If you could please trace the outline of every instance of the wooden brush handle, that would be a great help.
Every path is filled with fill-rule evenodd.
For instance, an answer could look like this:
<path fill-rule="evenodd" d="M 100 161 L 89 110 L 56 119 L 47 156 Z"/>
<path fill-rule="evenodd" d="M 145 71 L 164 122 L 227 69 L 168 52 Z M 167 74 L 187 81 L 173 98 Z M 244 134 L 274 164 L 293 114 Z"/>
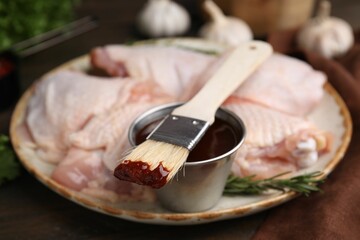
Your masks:
<path fill-rule="evenodd" d="M 233 93 L 248 76 L 256 70 L 258 66 L 262 64 L 272 53 L 272 47 L 268 43 L 260 41 L 250 41 L 240 45 L 233 50 L 225 61 L 199 92 L 189 101 L 185 104 L 175 109 L 171 114 L 194 118 L 213 123 L 215 114 L 220 105 Z"/>

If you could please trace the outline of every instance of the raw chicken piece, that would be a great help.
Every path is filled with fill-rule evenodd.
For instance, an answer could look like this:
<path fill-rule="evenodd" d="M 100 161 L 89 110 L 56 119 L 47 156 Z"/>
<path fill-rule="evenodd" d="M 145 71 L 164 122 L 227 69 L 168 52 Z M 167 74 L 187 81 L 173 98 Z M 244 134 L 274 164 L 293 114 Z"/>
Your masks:
<path fill-rule="evenodd" d="M 264 178 L 288 171 L 293 171 L 311 166 L 317 162 L 319 155 L 329 151 L 331 143 L 331 138 L 330 134 L 319 130 L 310 122 L 302 118 L 289 115 L 247 102 L 234 102 L 225 106 L 236 113 L 245 123 L 247 134 L 243 145 L 237 153 L 232 169 L 234 173 L 240 176 L 255 175 L 259 178 Z"/>
<path fill-rule="evenodd" d="M 323 84 L 325 83 L 326 79 L 325 75 L 321 72 L 314 70 L 311 66 L 304 62 L 281 54 L 273 54 L 271 58 L 269 59 L 250 77 L 247 80 L 232 96 L 252 101 L 277 110 L 297 116 L 305 116 L 311 112 L 319 103 L 323 96 Z"/>
<path fill-rule="evenodd" d="M 103 173 L 104 169 L 102 162 L 102 151 L 88 151 L 75 148 L 71 148 L 68 152 L 65 158 L 61 162 L 55 169 L 52 174 L 52 178 L 59 183 L 69 188 L 79 191 L 87 186 L 89 181 L 95 180 L 100 177 Z"/>
<path fill-rule="evenodd" d="M 174 47 L 154 46 L 132 46 L 110 45 L 100 48 L 96 48 L 92 51 L 91 56 L 92 64 L 96 67 L 103 69 L 113 76 L 128 76 L 134 79 L 146 81 L 154 81 L 158 84 L 168 93 L 179 98 L 187 90 L 190 83 L 197 80 L 204 70 L 208 69 L 209 64 L 215 60 L 214 56 L 199 53 Z"/>
<path fill-rule="evenodd" d="M 101 199 L 112 202 L 124 201 L 129 199 L 134 200 L 150 200 L 154 198 L 151 195 L 151 190 L 145 187 L 130 183 L 118 180 L 113 176 L 111 171 L 107 170 L 103 165 L 102 158 L 103 151 L 88 151 L 76 148 L 71 148 L 65 158 L 55 169 L 52 174 L 53 179 L 62 185 L 73 190 L 80 191 L 88 195 Z"/>
<path fill-rule="evenodd" d="M 153 199 L 153 193 L 145 188 L 140 186 L 119 181 L 112 176 L 112 171 L 105 167 L 103 159 L 104 151 L 109 151 L 120 146 L 125 146 L 127 142 L 127 129 L 136 115 L 155 105 L 175 100 L 163 92 L 159 86 L 152 82 L 142 82 L 127 78 L 101 78 L 88 76 L 80 73 L 69 71 L 62 71 L 48 76 L 38 84 L 28 107 L 28 114 L 26 119 L 29 130 L 37 147 L 37 154 L 44 160 L 59 163 L 51 175 L 53 179 L 63 185 L 74 190 L 79 191 L 91 196 L 113 202 L 130 199 Z"/>
<path fill-rule="evenodd" d="M 92 122 L 92 118 L 103 113 L 108 114 L 110 109 L 117 108 L 130 102 L 146 103 L 153 99 L 162 99 L 162 95 L 169 99 L 166 94 L 161 92 L 159 87 L 156 87 L 154 83 L 146 83 L 135 81 L 131 79 L 113 78 L 111 81 L 106 78 L 92 77 L 80 73 L 68 71 L 62 71 L 49 76 L 38 84 L 28 107 L 28 115 L 26 120 L 31 134 L 38 146 L 39 146 L 38 153 L 43 160 L 55 163 L 65 157 L 67 150 L 71 144 L 69 140 L 70 134 L 78 131 Z M 125 116 L 120 116 L 127 122 L 131 121 L 133 116 Z"/>
<path fill-rule="evenodd" d="M 36 143 L 39 147 L 39 153 L 44 161 L 54 162 L 58 162 L 65 154 L 69 144 L 67 140 L 68 134 L 83 127 L 90 117 L 111 108 L 118 98 L 119 92 L 126 92 L 126 86 L 129 81 L 124 81 L 120 78 L 116 78 L 112 81 L 85 75 L 81 73 L 69 71 L 61 71 L 47 76 L 40 82 L 36 86 L 33 97 L 29 100 L 28 113 L 26 120 L 31 135 Z"/>
<path fill-rule="evenodd" d="M 151 90 L 151 83 L 140 83 L 137 85 L 145 85 L 149 88 L 143 90 L 142 92 L 140 87 L 133 89 L 141 93 L 137 94 L 133 93 L 131 98 L 124 104 L 117 105 L 110 111 L 95 116 L 88 122 L 84 128 L 69 135 L 69 139 L 72 145 L 85 149 L 90 149 L 105 148 L 105 153 L 103 158 L 104 162 L 108 169 L 112 171 L 117 165 L 120 158 L 125 150 L 130 148 L 128 140 L 128 129 L 137 116 L 155 106 L 174 101 L 174 99 L 163 93 L 157 92 L 157 89 Z"/>
<path fill-rule="evenodd" d="M 298 116 L 305 116 L 315 108 L 323 97 L 323 85 L 326 80 L 325 75 L 321 72 L 314 70 L 311 66 L 304 62 L 281 54 L 274 54 L 234 92 L 230 98 L 236 98 L 249 101 L 290 114 Z M 226 57 L 227 53 L 211 64 L 209 71 L 190 87 L 190 91 L 183 98 L 188 99 L 197 92 L 221 65 Z"/>

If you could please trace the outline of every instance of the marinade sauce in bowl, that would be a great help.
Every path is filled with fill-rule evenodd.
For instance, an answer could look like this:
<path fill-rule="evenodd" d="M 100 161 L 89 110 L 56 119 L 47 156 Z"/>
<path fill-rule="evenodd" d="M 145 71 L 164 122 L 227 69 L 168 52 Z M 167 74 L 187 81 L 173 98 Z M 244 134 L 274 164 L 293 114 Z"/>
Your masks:
<path fill-rule="evenodd" d="M 236 115 L 230 111 L 220 108 L 216 112 L 215 120 L 200 141 L 190 153 L 187 160 L 184 165 L 175 176 L 175 177 L 162 187 L 156 190 L 157 197 L 161 205 L 168 210 L 178 212 L 197 212 L 206 210 L 214 206 L 220 199 L 235 156 L 236 151 L 241 147 L 245 137 L 245 127 L 241 119 Z M 129 140 L 131 145 L 135 146 L 146 140 L 146 138 L 165 116 L 171 113 L 173 109 L 181 104 L 169 104 L 157 107 L 146 112 L 140 116 L 134 121 L 129 130 Z"/>
<path fill-rule="evenodd" d="M 190 153 L 187 159 L 187 162 L 194 162 L 206 160 L 211 159 L 226 153 L 232 149 L 238 144 L 240 136 L 238 136 L 231 125 L 224 120 L 220 118 L 216 117 L 214 122 L 209 128 L 198 144 L 196 146 Z M 160 119 L 150 123 L 145 126 L 136 133 L 135 140 L 136 145 L 138 145 L 145 141 L 147 136 L 149 135 L 160 122 Z"/>

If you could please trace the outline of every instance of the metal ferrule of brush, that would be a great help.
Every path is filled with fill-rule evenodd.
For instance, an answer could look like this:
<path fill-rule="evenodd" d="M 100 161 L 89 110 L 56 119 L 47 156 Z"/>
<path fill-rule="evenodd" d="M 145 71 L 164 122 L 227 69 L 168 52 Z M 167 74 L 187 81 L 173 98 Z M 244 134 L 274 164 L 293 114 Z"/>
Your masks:
<path fill-rule="evenodd" d="M 210 126 L 209 122 L 197 119 L 175 115 L 168 115 L 149 135 L 147 138 L 152 140 L 169 143 L 175 145 L 184 147 L 191 151 L 196 145 L 200 140 Z"/>

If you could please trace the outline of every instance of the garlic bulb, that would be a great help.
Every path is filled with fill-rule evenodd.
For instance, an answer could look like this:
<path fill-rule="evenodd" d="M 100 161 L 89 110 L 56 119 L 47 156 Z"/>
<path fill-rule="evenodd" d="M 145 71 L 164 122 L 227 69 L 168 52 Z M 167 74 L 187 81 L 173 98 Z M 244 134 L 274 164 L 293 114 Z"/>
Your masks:
<path fill-rule="evenodd" d="M 203 4 L 204 10 L 209 14 L 211 18 L 211 22 L 204 25 L 200 30 L 200 36 L 206 39 L 212 40 L 217 42 L 226 44 L 230 46 L 235 46 L 242 42 L 248 41 L 252 39 L 253 35 L 251 30 L 249 26 L 243 21 L 237 18 L 233 17 L 229 17 L 225 16 L 221 10 L 214 2 L 210 0 L 206 0 Z"/>
<path fill-rule="evenodd" d="M 331 6 L 329 1 L 321 1 L 318 12 L 316 17 L 307 22 L 300 30 L 297 36 L 297 40 L 299 47 L 307 50 L 315 52 L 327 58 L 339 56 L 347 52 L 354 42 L 354 38 L 351 27 L 348 23 L 341 19 L 334 17 L 330 17 Z"/>
<path fill-rule="evenodd" d="M 140 32 L 148 36 L 153 37 L 173 36 L 182 34 L 187 31 L 190 25 L 190 18 L 188 13 L 183 7 L 176 3 L 170 0 L 149 0 L 138 16 L 137 23 L 138 28 Z"/>

